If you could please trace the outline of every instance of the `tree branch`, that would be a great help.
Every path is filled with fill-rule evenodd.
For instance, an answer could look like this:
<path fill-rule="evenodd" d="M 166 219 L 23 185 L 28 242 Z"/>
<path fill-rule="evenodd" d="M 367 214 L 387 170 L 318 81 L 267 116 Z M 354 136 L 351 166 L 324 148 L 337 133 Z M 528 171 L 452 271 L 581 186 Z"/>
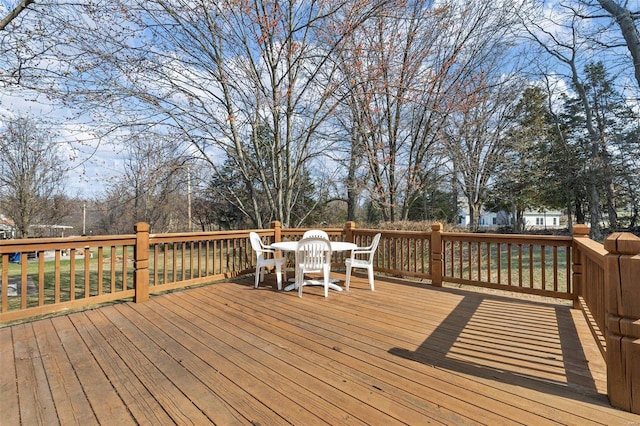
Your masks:
<path fill-rule="evenodd" d="M 11 22 L 24 10 L 31 4 L 35 2 L 35 0 L 22 0 L 0 23 L 0 31 L 4 30 L 7 25 Z"/>

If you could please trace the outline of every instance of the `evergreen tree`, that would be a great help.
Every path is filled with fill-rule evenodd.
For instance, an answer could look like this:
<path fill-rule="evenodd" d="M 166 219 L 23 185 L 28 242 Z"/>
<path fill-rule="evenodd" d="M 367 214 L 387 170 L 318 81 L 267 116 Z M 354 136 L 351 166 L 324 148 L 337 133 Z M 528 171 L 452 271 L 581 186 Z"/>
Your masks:
<path fill-rule="evenodd" d="M 616 177 L 616 169 L 620 164 L 621 147 L 620 142 L 624 139 L 623 135 L 628 132 L 627 125 L 633 114 L 621 95 L 615 91 L 612 79 L 601 61 L 585 65 L 585 77 L 582 86 L 584 97 L 566 98 L 563 117 L 568 143 L 573 147 L 574 157 L 573 167 L 569 170 L 577 180 L 586 186 L 582 189 L 576 188 L 576 209 L 580 204 L 588 206 L 592 228 L 601 224 L 602 211 L 606 211 L 610 228 L 617 228 L 618 192 Z M 585 108 L 585 100 L 589 105 Z"/>
<path fill-rule="evenodd" d="M 546 186 L 548 178 L 542 172 L 536 155 L 548 140 L 551 129 L 551 121 L 547 106 L 547 96 L 540 87 L 529 87 L 524 90 L 520 101 L 514 109 L 513 119 L 516 123 L 506 136 L 504 142 L 508 147 L 505 153 L 505 160 L 500 166 L 498 177 L 487 206 L 490 210 L 497 211 L 503 210 L 510 213 L 513 230 L 517 232 L 522 231 L 524 211 L 534 208 L 546 207 L 546 201 L 540 195 L 540 188 Z"/>

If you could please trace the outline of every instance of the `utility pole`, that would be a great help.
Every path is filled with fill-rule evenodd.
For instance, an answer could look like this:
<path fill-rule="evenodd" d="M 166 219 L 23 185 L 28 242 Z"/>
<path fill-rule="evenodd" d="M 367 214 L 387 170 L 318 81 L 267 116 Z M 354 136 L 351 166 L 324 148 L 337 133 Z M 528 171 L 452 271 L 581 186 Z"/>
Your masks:
<path fill-rule="evenodd" d="M 86 203 L 87 202 L 83 203 L 83 220 L 82 235 L 85 236 L 86 234 Z"/>

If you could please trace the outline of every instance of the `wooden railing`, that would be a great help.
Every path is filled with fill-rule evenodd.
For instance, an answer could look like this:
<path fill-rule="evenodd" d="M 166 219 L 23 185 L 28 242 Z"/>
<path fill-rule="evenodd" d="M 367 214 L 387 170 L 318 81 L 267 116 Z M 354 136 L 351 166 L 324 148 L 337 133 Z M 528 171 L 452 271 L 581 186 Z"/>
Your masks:
<path fill-rule="evenodd" d="M 214 281 L 254 272 L 254 257 L 248 238 L 249 230 L 236 231 L 164 234 L 149 234 L 148 224 L 136 224 L 136 234 L 116 236 L 48 239 L 11 240 L 0 242 L 0 255 L 2 259 L 0 322 L 12 321 L 62 310 L 74 309 L 122 299 L 146 300 L 150 294 Z M 567 299 L 577 297 L 571 284 L 572 238 L 563 237 L 486 234 L 445 233 L 437 223 L 430 232 L 358 229 L 349 221 L 344 228 L 325 229 L 331 239 L 352 241 L 361 246 L 369 245 L 377 231 L 383 234 L 375 258 L 375 271 L 389 275 L 418 278 L 440 287 L 444 282 L 501 289 Z M 306 229 L 282 229 L 277 221 L 271 229 L 257 230 L 266 243 L 300 239 Z M 343 265 L 346 253 L 335 253 L 333 262 L 336 267 Z M 603 329 L 603 311 L 591 308 L 597 315 L 599 328 Z M 581 294 L 590 307 L 603 297 L 588 297 Z M 595 279 L 589 287 L 588 295 L 595 293 L 599 280 Z M 587 277 L 589 261 L 585 259 L 583 276 Z M 15 262 L 15 252 L 19 260 Z"/>
<path fill-rule="evenodd" d="M 589 228 L 584 225 L 575 225 L 574 230 L 573 246 L 574 250 L 573 270 L 575 299 L 578 306 L 583 312 L 595 339 L 601 352 L 605 357 L 606 349 L 605 333 L 606 317 L 605 294 L 605 259 L 607 252 L 603 245 L 588 238 Z"/>
<path fill-rule="evenodd" d="M 571 281 L 571 259 L 572 237 L 549 236 L 443 233 L 442 238 L 443 281 L 467 285 L 484 287 L 522 293 L 526 293 L 565 299 L 573 299 Z"/>
<path fill-rule="evenodd" d="M 380 232 L 382 236 L 373 267 L 378 273 L 427 280 L 436 287 L 445 283 L 483 287 L 573 300 L 574 306 L 585 313 L 607 362 L 609 394 L 612 405 L 640 414 L 640 380 L 633 379 L 640 377 L 640 318 L 640 239 L 629 234 L 613 234 L 603 245 L 587 238 L 588 227 L 577 225 L 573 237 L 478 234 L 443 232 L 441 224 L 434 224 L 430 232 L 357 229 L 352 221 L 343 228 L 324 229 L 332 240 L 346 240 L 362 246 L 369 245 L 375 234 Z M 1 241 L 0 325 L 32 317 L 120 300 L 146 301 L 151 294 L 253 273 L 256 261 L 248 239 L 250 230 L 175 234 L 150 234 L 148 224 L 138 223 L 131 235 Z M 305 229 L 282 229 L 277 221 L 270 229 L 256 230 L 266 243 L 300 239 Z M 337 266 L 344 265 L 345 253 L 336 253 L 332 262 Z"/>
<path fill-rule="evenodd" d="M 104 236 L 98 239 L 89 237 L 53 239 L 8 240 L 0 242 L 0 256 L 2 260 L 2 278 L 0 288 L 0 323 L 46 314 L 53 312 L 81 308 L 97 304 L 134 297 L 135 293 L 133 279 L 133 257 L 136 240 L 136 235 Z"/>

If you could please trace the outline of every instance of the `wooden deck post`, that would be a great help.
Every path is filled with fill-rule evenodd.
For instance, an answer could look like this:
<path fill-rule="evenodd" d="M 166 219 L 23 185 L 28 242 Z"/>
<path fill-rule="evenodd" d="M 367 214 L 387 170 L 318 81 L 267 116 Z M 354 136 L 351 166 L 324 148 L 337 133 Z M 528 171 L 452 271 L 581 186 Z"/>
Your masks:
<path fill-rule="evenodd" d="M 345 223 L 344 229 L 345 237 L 344 241 L 355 243 L 355 236 L 353 232 L 357 224 L 353 221 L 349 221 Z"/>
<path fill-rule="evenodd" d="M 432 233 L 431 231 L 430 252 L 430 266 L 432 278 L 432 285 L 438 287 L 442 287 L 443 268 L 442 255 L 442 233 L 443 225 L 440 223 L 436 222 L 431 225 Z"/>
<path fill-rule="evenodd" d="M 136 243 L 134 251 L 134 291 L 135 289 L 134 303 L 140 303 L 149 301 L 149 224 L 142 222 L 137 222 L 134 227 L 136 235 Z"/>
<path fill-rule="evenodd" d="M 605 335 L 606 339 L 607 379 L 608 396 L 611 404 L 618 408 L 635 413 L 640 415 L 640 238 L 628 233 L 614 233 L 605 240 L 604 246 L 608 253 L 605 258 L 605 286 L 606 320 Z"/>
<path fill-rule="evenodd" d="M 572 244 L 572 283 L 573 309 L 580 309 L 580 303 L 579 299 L 583 292 L 582 285 L 583 270 L 582 257 L 582 253 L 578 245 L 579 244 Z M 589 238 L 589 226 L 582 224 L 578 224 L 573 226 L 573 238 Z"/>
<path fill-rule="evenodd" d="M 280 221 L 272 221 L 271 223 L 271 227 L 274 231 L 273 243 L 274 242 L 281 242 L 281 229 L 282 229 Z"/>

